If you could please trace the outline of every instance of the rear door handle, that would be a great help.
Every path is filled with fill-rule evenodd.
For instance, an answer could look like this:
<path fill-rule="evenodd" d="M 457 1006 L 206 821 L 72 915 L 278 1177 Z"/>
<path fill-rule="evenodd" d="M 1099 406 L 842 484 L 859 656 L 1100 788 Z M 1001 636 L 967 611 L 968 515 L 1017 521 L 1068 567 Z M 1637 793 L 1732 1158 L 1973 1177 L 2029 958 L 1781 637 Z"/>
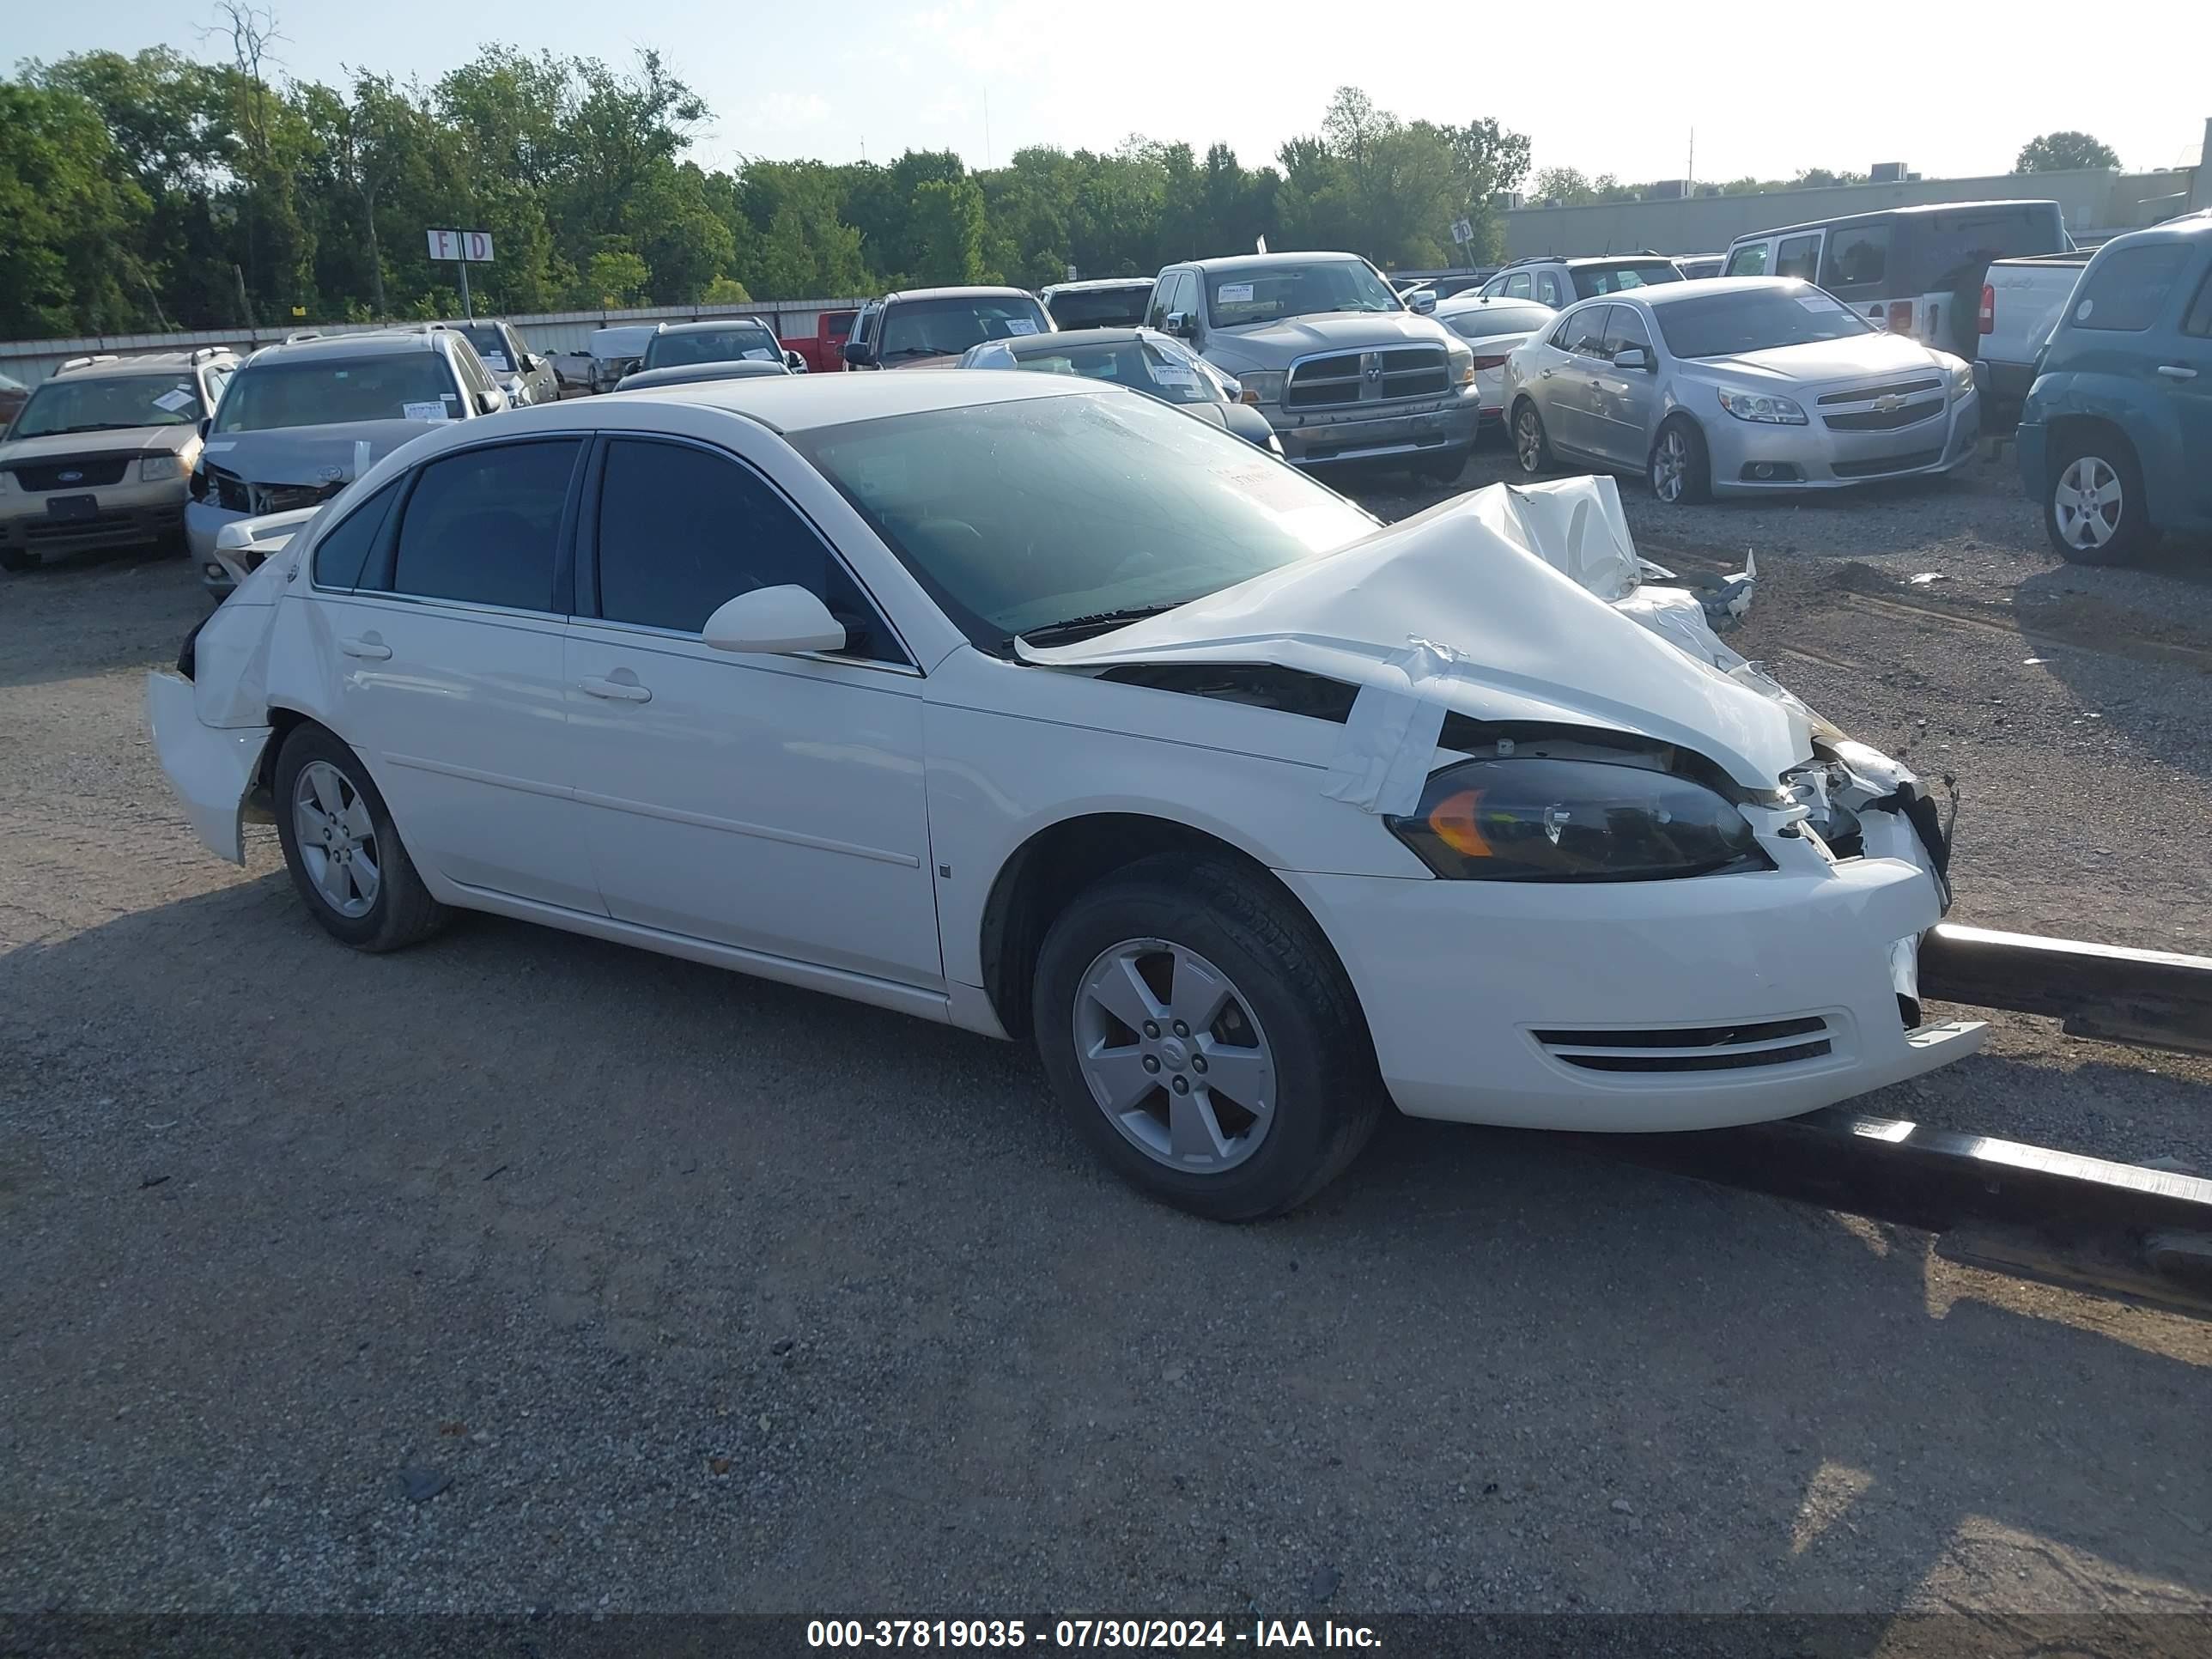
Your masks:
<path fill-rule="evenodd" d="M 374 635 L 357 638 L 342 638 L 339 642 L 341 653 L 350 657 L 372 660 L 386 660 L 392 656 L 392 649 Z"/>
<path fill-rule="evenodd" d="M 2197 378 L 2197 369 L 2179 365 L 2163 364 L 2157 366 L 2156 372 L 2160 375 L 2179 381 L 2186 381 Z"/>
<path fill-rule="evenodd" d="M 586 677 L 581 682 L 581 687 L 587 694 L 605 699 L 641 703 L 650 702 L 652 696 L 649 689 L 634 682 L 623 682 L 596 677 Z"/>

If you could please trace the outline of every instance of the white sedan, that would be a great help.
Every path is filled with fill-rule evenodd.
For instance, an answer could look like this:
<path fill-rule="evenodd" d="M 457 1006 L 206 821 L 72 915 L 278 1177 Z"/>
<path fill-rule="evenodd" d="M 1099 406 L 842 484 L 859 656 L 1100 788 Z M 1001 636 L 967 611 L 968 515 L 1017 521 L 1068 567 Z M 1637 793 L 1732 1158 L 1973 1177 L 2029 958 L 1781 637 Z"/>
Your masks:
<path fill-rule="evenodd" d="M 1923 1023 L 1912 977 L 1916 942 L 1944 908 L 1944 838 L 1927 792 L 1899 765 L 1837 733 L 1720 644 L 1695 597 L 1635 560 L 1609 480 L 1474 493 L 1390 527 L 1251 446 L 1142 396 L 1051 375 L 914 374 L 721 381 L 516 411 L 432 433 L 381 460 L 325 508 L 257 526 L 252 574 L 198 631 L 179 673 L 149 677 L 159 757 L 201 839 L 242 863 L 245 822 L 272 818 L 301 902 L 337 939 L 380 951 L 425 939 L 456 908 L 486 910 L 731 968 L 1002 1037 L 1032 1037 L 1070 1124 L 1142 1189 L 1211 1217 L 1250 1218 L 1300 1203 L 1351 1161 L 1388 1103 L 1421 1117 L 1589 1130 L 1673 1130 L 1788 1115 L 1927 1071 L 1979 1046 L 1978 1025 Z"/>

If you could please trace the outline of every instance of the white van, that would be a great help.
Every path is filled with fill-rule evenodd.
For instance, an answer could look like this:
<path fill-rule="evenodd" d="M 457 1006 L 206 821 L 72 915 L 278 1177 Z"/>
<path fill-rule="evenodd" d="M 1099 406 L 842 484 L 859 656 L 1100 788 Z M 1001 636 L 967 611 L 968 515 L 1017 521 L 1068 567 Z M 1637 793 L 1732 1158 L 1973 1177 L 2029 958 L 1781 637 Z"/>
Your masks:
<path fill-rule="evenodd" d="M 1778 276 L 1810 281 L 1887 329 L 1972 360 L 1977 352 L 1978 312 L 1986 269 L 1996 258 L 2066 252 L 2074 247 L 2056 200 L 1942 204 L 1899 208 L 1802 223 L 1738 237 L 1730 245 L 1722 274 L 1728 276 Z"/>

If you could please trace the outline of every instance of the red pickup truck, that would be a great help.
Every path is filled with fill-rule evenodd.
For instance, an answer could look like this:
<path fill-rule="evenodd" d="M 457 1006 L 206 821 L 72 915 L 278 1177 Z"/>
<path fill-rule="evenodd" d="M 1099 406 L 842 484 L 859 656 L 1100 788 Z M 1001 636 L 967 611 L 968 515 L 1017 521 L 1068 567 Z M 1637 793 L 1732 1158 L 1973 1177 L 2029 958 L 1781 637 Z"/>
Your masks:
<path fill-rule="evenodd" d="M 784 338 L 781 343 L 787 349 L 798 351 L 811 372 L 843 371 L 847 368 L 842 349 L 858 313 L 854 309 L 823 312 L 817 315 L 815 332 L 809 336 Z"/>

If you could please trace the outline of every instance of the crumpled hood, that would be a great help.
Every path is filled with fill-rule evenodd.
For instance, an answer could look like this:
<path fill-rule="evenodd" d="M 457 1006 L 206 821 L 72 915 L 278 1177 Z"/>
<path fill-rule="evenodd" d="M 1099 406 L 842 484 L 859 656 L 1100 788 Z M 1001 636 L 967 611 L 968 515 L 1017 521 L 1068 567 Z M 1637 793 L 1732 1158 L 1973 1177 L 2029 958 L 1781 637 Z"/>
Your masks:
<path fill-rule="evenodd" d="M 1245 327 L 1217 327 L 1206 334 L 1205 356 L 1227 369 L 1236 363 L 1252 368 L 1281 368 L 1304 355 L 1335 349 L 1371 349 L 1406 344 L 1447 345 L 1453 337 L 1435 321 L 1407 312 L 1321 313 Z"/>
<path fill-rule="evenodd" d="M 1524 487 L 1492 485 L 1382 529 L 1334 554 L 1289 565 L 1132 625 L 1067 647 L 1021 649 L 1026 661 L 1070 669 L 1143 662 L 1270 663 L 1427 702 L 1481 720 L 1560 723 L 1643 735 L 1704 755 L 1749 789 L 1772 790 L 1784 773 L 1811 758 L 1811 722 L 1802 706 L 1684 649 L 1607 601 L 1635 594 L 1639 568 L 1609 477 Z"/>
<path fill-rule="evenodd" d="M 1759 378 L 1808 383 L 1912 372 L 1937 374 L 1942 367 L 1938 353 L 1905 337 L 1878 332 L 1826 342 L 1819 342 L 1698 361 L 1702 367 Z"/>
<path fill-rule="evenodd" d="M 443 422 L 382 420 L 214 434 L 203 451 L 205 462 L 252 483 L 313 485 L 353 479 L 375 462 L 415 438 L 448 424 Z"/>

